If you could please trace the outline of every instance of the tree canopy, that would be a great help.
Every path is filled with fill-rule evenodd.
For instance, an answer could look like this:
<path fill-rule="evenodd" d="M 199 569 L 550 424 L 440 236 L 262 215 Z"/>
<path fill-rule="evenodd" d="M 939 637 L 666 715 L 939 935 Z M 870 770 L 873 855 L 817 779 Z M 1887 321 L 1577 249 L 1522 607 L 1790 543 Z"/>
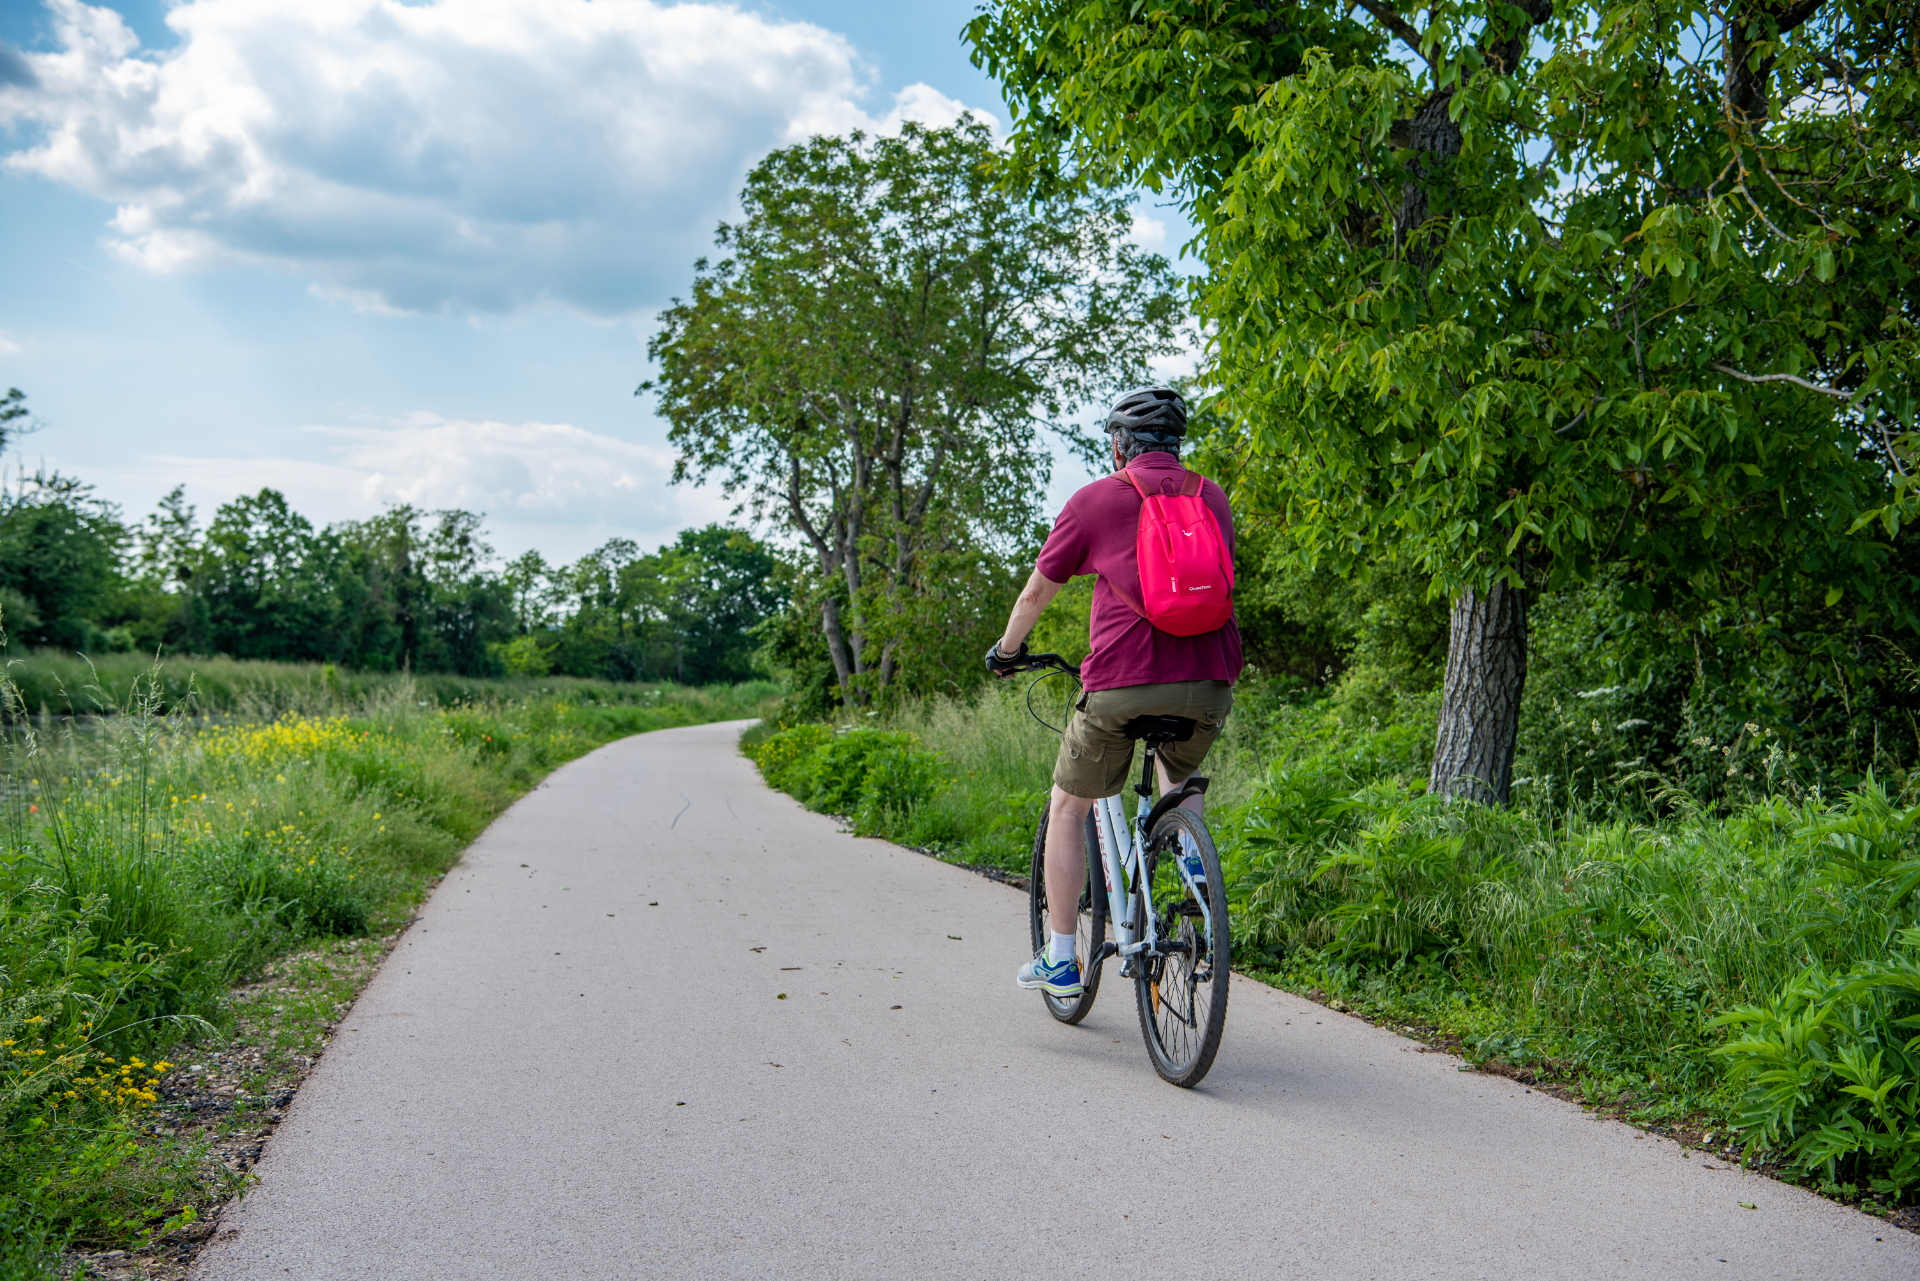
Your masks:
<path fill-rule="evenodd" d="M 1209 372 L 1229 426 L 1217 452 L 1235 461 L 1240 494 L 1284 520 L 1303 556 L 1343 567 L 1391 551 L 1412 558 L 1450 593 L 1561 585 L 1621 566 L 1631 603 L 1704 611 L 1808 588 L 1911 629 L 1914 590 L 1893 537 L 1911 516 L 1920 215 L 1913 147 L 1920 122 L 1920 28 L 1912 0 L 1703 6 L 1684 0 L 1350 5 L 1009 0 L 976 19 L 969 38 L 1017 105 L 1015 172 L 1043 191 L 1088 174 L 1171 190 L 1194 218 L 1208 271 L 1195 300 L 1212 342 Z"/>
<path fill-rule="evenodd" d="M 1455 588 L 1515 573 L 1514 553 L 1536 556 L 1556 583 L 1617 557 L 1714 589 L 1802 569 L 1863 598 L 1882 599 L 1885 546 L 1851 528 L 1861 513 L 1882 513 L 1906 472 L 1914 402 L 1916 272 L 1914 130 L 1920 107 L 1913 7 L 1830 3 L 1716 12 L 1688 3 L 1444 4 L 1407 17 L 1391 6 L 1128 5 L 1057 1 L 1002 4 L 971 29 L 980 52 L 1025 108 L 1016 133 L 1028 173 L 1105 172 L 1174 187 L 1199 224 L 1210 273 L 1198 302 L 1214 329 L 1214 377 L 1242 426 L 1251 457 L 1285 461 L 1257 472 L 1301 532 L 1336 557 L 1392 537 Z"/>
<path fill-rule="evenodd" d="M 1173 349 L 1181 319 L 1167 262 L 1130 242 L 1131 218 L 1124 201 L 1104 189 L 1060 190 L 1028 203 L 998 189 L 989 167 L 995 150 L 987 128 L 970 118 L 943 130 L 908 124 L 898 137 L 824 137 L 770 154 L 746 179 L 740 221 L 719 228 L 720 263 L 698 263 L 691 297 L 666 309 L 649 352 L 659 362 L 659 409 L 679 450 L 675 479 L 720 477 L 727 493 L 803 542 L 810 566 L 803 589 L 817 615 L 842 699 L 860 703 L 897 684 L 944 678 L 944 650 L 973 637 L 1004 604 L 977 586 L 1006 577 L 1012 553 L 1029 549 L 1050 465 L 1044 432 L 1078 438 L 1066 417 L 1084 403 L 1147 375 L 1148 360 Z"/>

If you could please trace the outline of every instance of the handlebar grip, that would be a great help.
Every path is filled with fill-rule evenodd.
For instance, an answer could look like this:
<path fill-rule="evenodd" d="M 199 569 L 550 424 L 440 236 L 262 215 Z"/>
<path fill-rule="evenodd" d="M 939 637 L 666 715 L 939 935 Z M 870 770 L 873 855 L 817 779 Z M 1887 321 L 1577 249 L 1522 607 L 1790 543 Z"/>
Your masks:
<path fill-rule="evenodd" d="M 1052 669 L 1077 677 L 1080 673 L 1080 667 L 1070 663 L 1057 653 L 1027 654 L 1022 663 L 1022 669 L 1027 671 L 1047 669 Z"/>

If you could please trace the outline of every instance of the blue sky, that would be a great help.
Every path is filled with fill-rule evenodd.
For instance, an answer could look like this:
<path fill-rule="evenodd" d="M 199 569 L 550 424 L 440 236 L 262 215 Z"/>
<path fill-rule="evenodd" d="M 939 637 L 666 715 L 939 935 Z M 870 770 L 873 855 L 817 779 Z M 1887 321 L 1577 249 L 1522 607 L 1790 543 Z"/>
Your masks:
<path fill-rule="evenodd" d="M 942 124 L 965 106 L 1007 119 L 995 87 L 970 65 L 958 36 L 972 2 L 661 5 L 642 0 L 47 0 L 5 0 L 0 20 L 0 237 L 11 251 L 0 279 L 0 387 L 21 386 L 44 425 L 10 461 L 76 472 L 138 517 L 177 482 L 205 515 L 234 494 L 272 484 L 318 521 L 365 516 L 396 500 L 483 510 L 503 555 L 532 547 L 569 559 L 615 535 L 654 545 L 728 510 L 718 494 L 665 484 L 671 455 L 647 399 L 635 399 L 653 310 L 684 287 L 746 169 L 767 150 L 813 133 L 919 117 Z"/>

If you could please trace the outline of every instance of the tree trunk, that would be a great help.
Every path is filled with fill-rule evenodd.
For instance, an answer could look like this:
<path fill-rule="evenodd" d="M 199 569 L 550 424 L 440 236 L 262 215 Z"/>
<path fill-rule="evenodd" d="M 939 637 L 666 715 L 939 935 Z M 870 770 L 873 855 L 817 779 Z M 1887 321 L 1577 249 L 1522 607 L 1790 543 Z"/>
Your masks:
<path fill-rule="evenodd" d="M 822 618 L 823 630 L 839 686 L 844 707 L 849 708 L 853 707 L 853 692 L 851 686 L 853 672 L 849 663 L 836 602 L 829 596 L 822 604 Z"/>
<path fill-rule="evenodd" d="M 1451 614 L 1448 660 L 1429 792 L 1499 805 L 1507 804 L 1527 662 L 1527 627 L 1525 593 L 1501 581 L 1484 594 L 1469 590 L 1456 601 Z"/>

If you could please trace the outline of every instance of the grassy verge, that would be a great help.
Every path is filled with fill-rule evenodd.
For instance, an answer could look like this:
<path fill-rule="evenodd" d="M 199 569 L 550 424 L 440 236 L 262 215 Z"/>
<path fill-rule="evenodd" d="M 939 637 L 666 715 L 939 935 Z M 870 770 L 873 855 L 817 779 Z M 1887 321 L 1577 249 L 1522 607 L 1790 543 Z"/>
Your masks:
<path fill-rule="evenodd" d="M 1423 795 L 1433 709 L 1410 699 L 1383 723 L 1336 698 L 1297 702 L 1247 685 L 1209 772 L 1219 779 L 1208 810 L 1232 881 L 1237 959 L 1251 973 L 1457 1050 L 1485 1069 L 1557 1086 L 1570 1097 L 1749 1160 L 1870 1209 L 1920 1218 L 1920 848 L 1920 813 L 1871 782 L 1841 797 L 1783 791 L 1708 810 L 1670 786 L 1629 814 L 1447 806 Z M 978 704 L 932 703 L 870 728 L 797 727 L 745 743 L 769 780 L 816 808 L 855 816 L 858 828 L 968 861 L 1022 872 L 1057 741 L 1026 718 L 1016 692 L 990 691 Z"/>
<path fill-rule="evenodd" d="M 582 688 L 443 705 L 403 678 L 374 685 L 356 699 L 330 693 L 324 711 L 210 725 L 187 715 L 163 668 L 157 681 L 130 682 L 115 715 L 61 730 L 27 722 L 17 686 L 0 684 L 14 718 L 7 772 L 0 782 L 0 1253 L 0 1279 L 46 1276 L 49 1258 L 134 1249 L 155 1258 L 192 1239 L 205 1210 L 242 1186 L 261 1137 L 345 1006 L 415 905 L 494 815 L 552 768 L 609 740 L 645 730 L 754 715 L 775 691 L 768 685 L 694 691 L 655 686 L 623 689 L 621 701 L 594 701 Z M 95 707 L 115 703 L 96 689 Z"/>
<path fill-rule="evenodd" d="M 34 716 L 113 714 L 130 702 L 137 683 L 144 697 L 158 694 L 162 710 L 184 709 L 199 714 L 270 720 L 289 711 L 309 715 L 351 712 L 403 688 L 417 701 L 440 707 L 551 699 L 601 707 L 686 705 L 691 715 L 702 716 L 709 692 L 661 683 L 624 683 L 557 676 L 476 678 L 445 674 L 355 672 L 324 664 L 191 657 L 170 658 L 157 666 L 152 657 L 135 654 L 106 654 L 84 657 L 62 651 L 43 650 L 9 661 L 8 674 L 18 692 L 18 706 Z M 755 707 L 778 692 L 771 683 L 742 685 L 744 698 Z"/>
<path fill-rule="evenodd" d="M 950 860 L 1025 875 L 1029 867 L 1034 821 L 1049 792 L 1059 738 L 1047 726 L 1061 724 L 1066 711 L 1064 683 L 1053 677 L 1028 691 L 1029 680 L 988 689 L 973 701 L 941 699 L 908 706 L 862 725 L 807 725 L 779 731 L 769 722 L 753 728 L 742 740 L 743 750 L 759 764 L 771 783 L 818 810 L 852 817 L 856 831 L 933 851 Z M 1234 716 L 1208 761 L 1211 799 L 1231 805 L 1249 799 L 1260 777 L 1260 735 L 1276 709 L 1260 706 Z"/>

